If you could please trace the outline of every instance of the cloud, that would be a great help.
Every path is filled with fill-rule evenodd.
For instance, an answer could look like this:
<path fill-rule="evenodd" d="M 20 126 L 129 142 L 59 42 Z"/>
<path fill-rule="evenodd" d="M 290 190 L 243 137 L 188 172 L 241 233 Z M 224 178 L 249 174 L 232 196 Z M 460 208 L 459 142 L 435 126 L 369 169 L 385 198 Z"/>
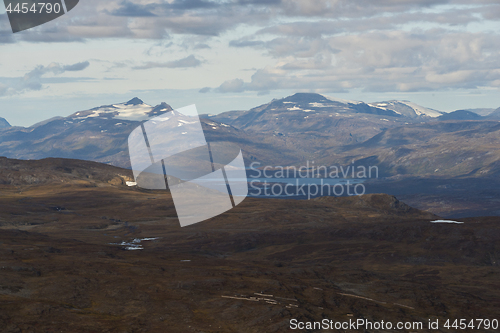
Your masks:
<path fill-rule="evenodd" d="M 197 44 L 196 44 L 192 47 L 196 50 L 205 49 L 209 49 L 211 48 L 208 44 L 204 43 L 199 43 Z"/>
<path fill-rule="evenodd" d="M 193 0 L 155 1 L 133 1 L 111 0 L 104 2 L 96 0 L 88 0 L 79 4 L 77 11 L 72 11 L 70 15 L 64 15 L 52 23 L 45 24 L 26 31 L 13 37 L 13 40 L 0 38 L 0 43 L 24 41 L 55 42 L 82 41 L 86 39 L 105 38 L 122 38 L 161 39 L 170 34 L 209 36 L 217 36 L 236 27 L 246 23 L 255 24 L 266 24 L 274 15 L 269 6 L 279 4 L 279 1 L 215 1 Z M 0 32 L 10 30 L 1 37 L 12 36 L 9 26 L 0 26 Z M 2 14 L 3 24 L 8 24 L 7 16 Z"/>
<path fill-rule="evenodd" d="M 191 55 L 184 58 L 172 61 L 166 62 L 148 62 L 143 65 L 132 67 L 134 69 L 141 70 L 155 68 L 189 68 L 201 66 L 202 62 L 193 55 Z"/>
<path fill-rule="evenodd" d="M 249 91 L 264 92 L 281 89 L 309 89 L 333 92 L 346 91 L 355 88 L 372 92 L 398 92 L 462 89 L 471 89 L 497 86 L 500 79 L 500 54 L 494 50 L 500 49 L 500 36 L 492 33 L 451 32 L 445 29 L 435 29 L 423 30 L 415 29 L 408 32 L 391 30 L 380 32 L 368 32 L 351 35 L 340 35 L 313 38 L 292 36 L 286 37 L 279 37 L 264 43 L 264 47 L 276 60 L 275 64 L 256 71 L 249 81 L 238 79 L 224 81 L 214 92 L 234 92 Z"/>
<path fill-rule="evenodd" d="M 82 71 L 90 65 L 89 61 L 85 61 L 69 65 L 62 65 L 58 63 L 52 63 L 46 66 L 40 65 L 37 66 L 32 70 L 20 78 L 4 78 L 3 80 L 8 82 L 10 84 L 0 83 L 0 96 L 20 94 L 32 90 L 40 90 L 43 88 L 42 81 L 43 76 L 47 74 L 59 75 L 68 72 Z M 79 79 L 72 78 L 68 80 L 72 82 Z M 80 78 L 84 80 L 88 80 L 88 78 Z"/>
<path fill-rule="evenodd" d="M 207 93 L 211 91 L 212 89 L 209 87 L 205 87 L 201 89 L 200 88 L 199 93 Z"/>
<path fill-rule="evenodd" d="M 261 33 L 303 36 L 319 36 L 362 31 L 386 29 L 396 29 L 402 24 L 427 22 L 452 25 L 465 25 L 473 21 L 484 19 L 496 20 L 500 11 L 498 3 L 485 0 L 476 2 L 472 5 L 463 1 L 437 0 L 360 0 L 354 2 L 350 0 L 233 0 L 222 1 L 196 0 L 145 1 L 111 0 L 104 2 L 96 0 L 88 0 L 79 4 L 78 10 L 59 18 L 56 24 L 46 24 L 17 35 L 14 40 L 41 41 L 46 42 L 63 41 L 79 41 L 95 38 L 124 38 L 161 39 L 170 34 L 208 36 L 217 36 L 243 25 L 261 28 Z M 242 46 L 261 47 L 261 40 L 235 40 L 231 46 Z M 12 42 L 10 34 L 1 34 L 0 43 Z M 8 28 L 0 26 L 0 32 Z M 461 3 L 466 7 L 456 7 Z M 288 23 L 275 24 L 283 21 Z M 4 24 L 8 21 L 5 16 Z"/>
<path fill-rule="evenodd" d="M 83 61 L 85 62 L 74 63 L 76 64 L 62 66 L 61 71 L 59 74 L 64 72 L 67 71 L 80 71 L 85 69 L 91 64 L 87 61 Z"/>
<path fill-rule="evenodd" d="M 232 93 L 237 92 L 241 92 L 245 90 L 245 84 L 243 80 L 238 78 L 236 79 L 226 81 L 219 86 L 216 90 L 217 91 L 223 93 L 227 93 L 231 92 Z"/>
<path fill-rule="evenodd" d="M 485 0 L 471 1 L 459 0 L 233 0 L 218 1 L 214 0 L 112 0 L 106 1 L 88 0 L 78 6 L 78 10 L 57 20 L 57 24 L 47 24 L 10 37 L 0 33 L 0 43 L 27 41 L 33 42 L 78 41 L 107 38 L 130 39 L 157 39 L 160 43 L 168 38 L 169 51 L 179 49 L 183 52 L 202 52 L 204 58 L 217 57 L 228 48 L 247 48 L 261 54 L 260 64 L 250 79 L 242 79 L 236 63 L 231 64 L 232 76 L 223 75 L 229 80 L 212 83 L 213 87 L 200 89 L 203 94 L 210 91 L 225 93 L 248 91 L 263 93 L 278 89 L 317 90 L 336 92 L 357 89 L 368 91 L 423 91 L 481 87 L 497 87 L 499 82 L 498 71 L 500 41 L 497 22 L 500 15 L 499 1 Z M 157 68 L 195 68 L 203 65 L 197 53 L 181 59 L 170 61 L 147 61 L 152 54 L 146 54 L 144 61 L 132 68 L 138 70 Z M 29 89 L 36 89 L 42 85 L 33 72 L 34 78 Z M 167 45 L 154 48 L 161 54 Z M 244 63 L 241 67 L 252 67 L 257 65 Z M 5 22 L 0 27 L 0 32 L 6 29 Z M 230 50 L 243 54 L 243 50 Z M 269 61 L 263 66 L 261 59 Z"/>
<path fill-rule="evenodd" d="M 265 42 L 264 41 L 254 40 L 250 40 L 243 38 L 244 39 L 237 40 L 233 40 L 229 42 L 229 46 L 234 47 L 251 47 L 264 46 L 265 44 Z"/>
<path fill-rule="evenodd" d="M 119 7 L 111 11 L 105 11 L 109 14 L 115 16 L 138 17 L 146 17 L 157 16 L 153 13 L 154 7 L 150 4 L 142 5 L 128 1 L 122 1 Z"/>

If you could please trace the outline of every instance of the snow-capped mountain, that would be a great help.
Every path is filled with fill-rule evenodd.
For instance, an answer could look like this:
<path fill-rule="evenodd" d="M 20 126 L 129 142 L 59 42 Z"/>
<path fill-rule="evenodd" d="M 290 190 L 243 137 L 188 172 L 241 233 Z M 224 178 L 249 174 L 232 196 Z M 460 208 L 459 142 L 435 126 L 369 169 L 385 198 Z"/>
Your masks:
<path fill-rule="evenodd" d="M 109 118 L 132 121 L 142 121 L 172 110 L 171 106 L 165 103 L 162 103 L 154 107 L 143 102 L 140 98 L 134 97 L 134 98 L 125 103 L 100 106 L 89 110 L 76 112 L 68 117 L 77 120 L 100 117 L 98 118 Z"/>
<path fill-rule="evenodd" d="M 219 121 L 223 119 L 229 122 L 233 126 L 244 129 L 261 130 L 277 130 L 281 132 L 292 131 L 318 130 L 317 126 L 310 126 L 313 121 L 318 120 L 317 125 L 321 127 L 327 124 L 332 120 L 328 118 L 363 118 L 360 114 L 370 115 L 377 119 L 389 117 L 394 118 L 401 117 L 401 115 L 391 110 L 371 106 L 363 102 L 333 99 L 314 93 L 295 93 L 297 94 L 280 99 L 273 100 L 269 103 L 256 107 L 251 110 L 229 115 L 222 113 L 208 118 Z M 325 123 L 325 117 L 330 120 Z"/>
<path fill-rule="evenodd" d="M 412 102 L 406 101 L 391 100 L 391 101 L 369 103 L 367 104 L 371 106 L 377 108 L 386 110 L 390 110 L 400 115 L 411 118 L 436 118 L 444 114 L 444 112 L 439 111 L 424 107 L 416 104 Z"/>
<path fill-rule="evenodd" d="M 26 159 L 39 159 L 47 157 L 60 157 L 98 161 L 124 167 L 129 167 L 130 161 L 128 154 L 128 135 L 143 122 L 168 112 L 165 116 L 156 120 L 160 122 L 172 118 L 177 121 L 169 122 L 167 126 L 173 126 L 181 137 L 189 132 L 189 126 L 193 121 L 191 116 L 174 111 L 170 105 L 163 103 L 152 107 L 136 97 L 127 102 L 101 106 L 89 110 L 79 111 L 65 117 L 54 117 L 26 128 L 20 127 L 13 127 L 0 130 L 0 154 L 11 158 Z M 214 121 L 202 119 L 202 127 L 207 132 L 223 138 L 238 130 L 227 125 Z"/>
<path fill-rule="evenodd" d="M 350 123 L 355 127 L 355 123 L 361 122 L 365 123 L 369 122 L 382 123 L 378 125 L 369 124 L 368 128 L 384 128 L 391 124 L 402 124 L 433 119 L 442 116 L 443 112 L 424 107 L 408 101 L 398 101 L 394 100 L 385 102 L 367 103 L 361 101 L 347 100 L 330 97 L 314 93 L 298 93 L 281 99 L 276 99 L 247 111 L 236 111 L 224 112 L 220 114 L 207 116 L 207 118 L 228 123 L 239 128 L 260 131 L 277 131 L 282 133 L 291 132 L 303 132 L 328 127 L 341 119 Z"/>
<path fill-rule="evenodd" d="M 253 161 L 266 161 L 275 165 L 292 165 L 300 160 L 308 159 L 312 160 L 327 159 L 340 152 L 353 150 L 350 156 L 397 156 L 419 150 L 411 148 L 401 150 L 398 154 L 393 154 L 392 147 L 413 141 L 407 138 L 407 129 L 413 129 L 412 136 L 426 139 L 429 131 L 441 126 L 443 121 L 458 122 L 472 122 L 466 126 L 490 126 L 494 119 L 485 125 L 477 124 L 464 118 L 462 112 L 457 112 L 446 117 L 440 117 L 441 112 L 404 101 L 394 101 L 371 103 L 341 100 L 316 94 L 299 93 L 280 99 L 276 99 L 246 111 L 232 111 L 201 117 L 202 127 L 208 141 L 224 141 L 236 143 L 244 150 L 246 158 Z M 176 114 L 168 104 L 162 103 L 156 106 L 148 105 L 138 98 L 133 98 L 129 102 L 106 105 L 75 113 L 65 117 L 55 117 L 26 128 L 16 126 L 0 129 L 0 155 L 21 159 L 38 159 L 48 157 L 62 157 L 97 161 L 124 167 L 129 166 L 127 139 L 129 135 L 141 122 L 168 112 L 163 119 L 175 117 L 177 121 L 169 123 L 178 133 L 178 138 L 187 136 L 190 121 L 189 116 Z M 475 118 L 486 122 L 489 118 Z M 457 131 L 465 124 L 457 124 Z M 498 125 L 495 119 L 494 127 Z"/>

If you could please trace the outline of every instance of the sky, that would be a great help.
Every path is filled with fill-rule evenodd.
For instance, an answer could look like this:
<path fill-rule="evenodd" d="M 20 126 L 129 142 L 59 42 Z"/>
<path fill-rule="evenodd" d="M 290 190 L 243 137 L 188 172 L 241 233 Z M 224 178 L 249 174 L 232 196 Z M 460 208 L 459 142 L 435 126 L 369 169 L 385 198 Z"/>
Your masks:
<path fill-rule="evenodd" d="M 371 102 L 390 100 L 409 100 L 421 105 L 443 111 L 471 108 L 500 108 L 500 4 L 498 0 L 454 1 L 436 0 L 199 0 L 80 0 L 79 4 L 67 14 L 40 26 L 13 34 L 4 7 L 0 7 L 0 117 L 6 118 L 12 125 L 27 126 L 54 116 L 63 116 L 101 105 L 120 103 L 137 96 L 152 106 L 164 101 L 175 108 L 196 104 L 200 113 L 218 113 L 231 110 L 245 110 L 297 92 L 316 92 L 330 97 Z"/>

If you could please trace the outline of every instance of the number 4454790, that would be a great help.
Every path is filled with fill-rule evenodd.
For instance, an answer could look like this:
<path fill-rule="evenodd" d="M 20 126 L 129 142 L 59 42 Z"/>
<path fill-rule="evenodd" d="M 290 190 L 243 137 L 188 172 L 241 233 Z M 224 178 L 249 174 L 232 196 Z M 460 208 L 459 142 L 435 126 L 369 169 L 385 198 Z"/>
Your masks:
<path fill-rule="evenodd" d="M 6 12 L 10 14 L 11 12 L 19 13 L 45 13 L 49 14 L 53 12 L 58 14 L 61 10 L 61 5 L 58 3 L 53 4 L 51 3 L 38 3 L 33 3 L 30 7 L 28 3 L 17 3 L 13 9 L 11 2 L 6 8 Z"/>
<path fill-rule="evenodd" d="M 443 326 L 448 329 L 467 329 L 465 328 L 474 329 L 498 329 L 499 324 L 497 319 L 489 320 L 491 319 L 473 319 L 469 321 L 465 319 L 459 319 L 461 320 L 456 319 L 453 321 L 448 319 Z"/>

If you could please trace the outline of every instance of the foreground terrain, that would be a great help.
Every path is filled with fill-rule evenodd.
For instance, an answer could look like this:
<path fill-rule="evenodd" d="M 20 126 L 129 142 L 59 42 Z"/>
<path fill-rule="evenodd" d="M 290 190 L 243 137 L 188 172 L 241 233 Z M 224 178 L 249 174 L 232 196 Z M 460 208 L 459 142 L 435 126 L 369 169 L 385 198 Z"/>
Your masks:
<path fill-rule="evenodd" d="M 86 165 L 84 172 L 71 161 L 49 160 L 43 170 L 50 170 L 34 184 L 21 167 L 3 166 L 4 185 L 0 185 L 0 332 L 290 332 L 290 320 L 317 321 L 327 318 L 336 321 L 367 319 L 371 321 L 424 322 L 423 330 L 384 330 L 402 332 L 430 331 L 426 326 L 429 320 L 440 319 L 439 331 L 448 332 L 442 325 L 447 319 L 500 319 L 500 225 L 497 217 L 463 219 L 463 224 L 429 223 L 439 217 L 409 207 L 392 196 L 377 194 L 346 198 L 319 198 L 311 201 L 256 199 L 248 198 L 236 208 L 210 220 L 180 229 L 170 194 L 165 191 L 149 191 L 123 185 L 128 176 L 124 170 L 98 164 Z M 480 328 L 473 331 L 492 332 L 497 330 Z M 316 333 L 322 330 L 301 330 Z"/>

